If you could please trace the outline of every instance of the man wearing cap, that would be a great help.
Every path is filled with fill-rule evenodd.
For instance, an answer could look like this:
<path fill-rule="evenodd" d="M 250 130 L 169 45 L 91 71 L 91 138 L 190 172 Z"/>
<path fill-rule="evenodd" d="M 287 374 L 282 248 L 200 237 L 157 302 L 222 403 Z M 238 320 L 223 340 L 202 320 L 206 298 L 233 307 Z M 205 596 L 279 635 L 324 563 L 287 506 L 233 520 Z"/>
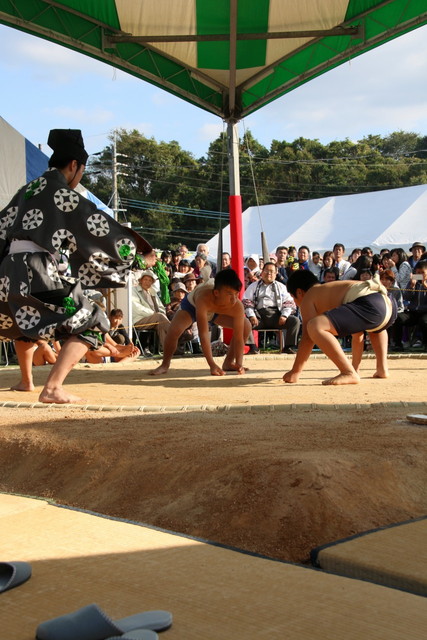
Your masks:
<path fill-rule="evenodd" d="M 421 257 L 426 250 L 426 247 L 419 242 L 416 242 L 411 246 L 410 251 L 412 255 L 408 258 L 408 262 L 410 265 L 413 271 L 416 267 L 417 262 L 421 259 Z"/>
<path fill-rule="evenodd" d="M 12 388 L 18 391 L 33 391 L 32 364 L 33 345 L 40 339 L 65 341 L 39 398 L 44 403 L 66 403 L 81 400 L 65 391 L 62 385 L 69 371 L 88 351 L 102 345 L 110 323 L 104 312 L 82 290 L 124 286 L 127 274 L 134 264 L 137 253 L 147 254 L 147 264 L 153 264 L 155 259 L 150 245 L 140 236 L 97 209 L 95 205 L 74 190 L 80 181 L 88 158 L 80 130 L 56 129 L 50 132 L 48 142 L 53 151 L 47 171 L 37 179 L 22 187 L 0 214 L 0 339 L 14 339 L 22 380 Z"/>
<path fill-rule="evenodd" d="M 134 325 L 136 329 L 155 329 L 158 335 L 161 346 L 163 347 L 164 339 L 170 324 L 166 314 L 166 309 L 155 291 L 153 287 L 157 277 L 153 271 L 149 269 L 140 273 L 138 281 L 138 286 L 133 288 L 132 293 L 132 312 Z"/>

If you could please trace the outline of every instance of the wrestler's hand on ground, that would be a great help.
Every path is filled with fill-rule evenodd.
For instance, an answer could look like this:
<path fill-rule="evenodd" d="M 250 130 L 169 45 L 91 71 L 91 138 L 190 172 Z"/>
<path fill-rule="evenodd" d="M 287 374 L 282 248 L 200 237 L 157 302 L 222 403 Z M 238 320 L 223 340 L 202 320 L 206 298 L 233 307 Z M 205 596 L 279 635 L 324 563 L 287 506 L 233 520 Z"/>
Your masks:
<path fill-rule="evenodd" d="M 299 374 L 294 372 L 292 370 L 287 372 L 283 375 L 283 381 L 286 383 L 295 383 L 297 382 L 299 378 Z"/>
<path fill-rule="evenodd" d="M 221 376 L 225 375 L 225 372 L 216 364 L 210 367 L 210 369 L 211 375 L 216 376 Z"/>

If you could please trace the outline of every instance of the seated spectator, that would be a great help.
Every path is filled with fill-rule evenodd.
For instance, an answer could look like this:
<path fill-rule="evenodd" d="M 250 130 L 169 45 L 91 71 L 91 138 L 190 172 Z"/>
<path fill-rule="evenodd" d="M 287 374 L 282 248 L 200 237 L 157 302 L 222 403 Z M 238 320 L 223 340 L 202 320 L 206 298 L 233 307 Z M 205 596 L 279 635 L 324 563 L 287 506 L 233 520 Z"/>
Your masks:
<path fill-rule="evenodd" d="M 368 256 L 368 257 L 372 257 L 373 256 L 373 252 L 371 248 L 367 246 L 361 249 L 361 255 Z"/>
<path fill-rule="evenodd" d="M 182 283 L 177 283 L 172 286 L 172 292 L 171 301 L 166 309 L 166 314 L 169 320 L 171 320 L 180 306 L 181 302 L 184 298 L 188 292 L 184 284 Z"/>
<path fill-rule="evenodd" d="M 207 282 L 211 278 L 212 270 L 207 258 L 206 254 L 201 253 L 196 255 L 194 262 L 195 262 L 194 273 L 203 283 Z"/>
<path fill-rule="evenodd" d="M 419 261 L 415 269 L 415 274 L 411 274 L 410 280 L 408 286 L 408 291 L 404 292 L 404 297 L 409 303 L 407 310 L 398 314 L 396 321 L 392 328 L 392 333 L 394 341 L 394 351 L 403 351 L 402 337 L 403 333 L 403 327 L 417 327 L 420 331 L 423 351 L 427 351 L 427 260 L 425 261 Z"/>
<path fill-rule="evenodd" d="M 42 366 L 46 364 L 53 364 L 56 362 L 61 346 L 59 342 L 55 341 L 51 344 L 47 340 L 41 339 L 34 343 L 33 362 L 33 366 Z"/>
<path fill-rule="evenodd" d="M 183 355 L 185 351 L 185 343 L 192 342 L 192 349 L 193 353 L 201 353 L 200 344 L 199 345 L 197 323 L 195 322 L 192 326 L 185 330 L 179 338 L 177 348 L 174 355 Z M 184 284 L 185 283 L 177 282 L 172 287 L 172 293 L 171 302 L 167 305 L 166 312 L 168 318 L 171 322 L 177 311 L 181 308 L 181 302 L 186 296 L 188 292 Z M 187 274 L 191 276 L 193 274 Z"/>
<path fill-rule="evenodd" d="M 196 288 L 198 281 L 198 280 L 195 275 L 194 272 L 193 272 L 184 276 L 183 280 L 183 284 L 185 285 L 187 293 L 192 291 Z"/>
<path fill-rule="evenodd" d="M 416 265 L 426 251 L 426 247 L 419 242 L 415 242 L 409 250 L 412 255 L 408 258 L 408 262 L 413 270 L 415 269 Z"/>
<path fill-rule="evenodd" d="M 86 361 L 91 364 L 99 364 L 105 362 L 107 358 L 111 358 L 111 362 L 118 362 L 122 363 L 131 360 L 135 360 L 140 354 L 140 350 L 131 343 L 125 345 L 117 344 L 107 332 L 105 335 L 105 340 L 103 345 L 94 350 L 88 350 L 85 356 Z"/>
<path fill-rule="evenodd" d="M 109 315 L 110 325 L 110 329 L 109 334 L 115 343 L 122 345 L 127 345 L 131 343 L 129 336 L 125 328 L 122 323 L 124 315 L 122 309 L 112 309 Z"/>
<path fill-rule="evenodd" d="M 395 274 L 396 278 L 396 284 L 403 290 L 407 289 L 408 287 L 412 272 L 411 267 L 407 260 L 407 256 L 405 252 L 402 248 L 396 248 L 391 251 L 391 258 L 389 261 L 389 268 L 391 268 Z"/>
<path fill-rule="evenodd" d="M 246 315 L 250 322 L 253 329 L 260 329 L 282 330 L 284 334 L 284 353 L 296 353 L 298 336 L 300 327 L 300 321 L 296 314 L 297 309 L 292 297 L 288 292 L 285 286 L 276 280 L 277 266 L 273 263 L 267 262 L 262 270 L 260 280 L 249 285 L 245 292 L 242 300 Z M 260 351 L 255 347 L 255 343 L 252 333 L 247 342 L 250 347 L 250 353 L 256 353 Z"/>
<path fill-rule="evenodd" d="M 334 266 L 336 266 L 339 270 L 339 280 L 345 279 L 344 277 L 347 271 L 350 267 L 350 262 L 344 259 L 345 250 L 345 246 L 341 243 L 335 243 L 333 249 L 333 253 L 335 262 Z"/>
<path fill-rule="evenodd" d="M 147 329 L 154 328 L 158 335 L 161 346 L 163 347 L 164 341 L 170 322 L 167 317 L 165 308 L 163 304 L 153 288 L 156 276 L 151 269 L 141 272 L 138 282 L 138 286 L 132 289 L 132 311 L 134 326 L 141 329 Z"/>
<path fill-rule="evenodd" d="M 319 279 L 322 269 L 322 265 L 320 256 L 319 252 L 315 251 L 314 251 L 310 260 L 309 261 L 309 268 L 312 273 Z"/>
<path fill-rule="evenodd" d="M 339 280 L 339 271 L 337 267 L 330 267 L 328 268 L 323 270 L 323 278 L 322 283 L 332 282 L 335 281 Z"/>

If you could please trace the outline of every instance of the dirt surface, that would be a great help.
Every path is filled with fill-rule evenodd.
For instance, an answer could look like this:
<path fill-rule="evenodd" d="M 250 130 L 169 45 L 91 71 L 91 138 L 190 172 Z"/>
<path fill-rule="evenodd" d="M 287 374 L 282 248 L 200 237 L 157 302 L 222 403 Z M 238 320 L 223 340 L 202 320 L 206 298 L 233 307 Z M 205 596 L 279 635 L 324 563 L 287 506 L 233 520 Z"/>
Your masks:
<path fill-rule="evenodd" d="M 323 356 L 311 360 L 298 385 L 284 385 L 280 377 L 292 364 L 293 357 L 255 356 L 245 359 L 251 370 L 244 376 L 211 377 L 202 358 L 178 358 L 167 376 L 153 378 L 147 375 L 153 361 L 141 361 L 128 365 L 79 365 L 66 381 L 70 392 L 84 396 L 91 409 L 75 406 L 18 407 L 17 403 L 35 403 L 49 367 L 34 370 L 37 388 L 34 393 L 11 392 L 8 387 L 17 381 L 18 369 L 10 367 L 0 370 L 0 491 L 52 498 L 58 502 L 153 525 L 283 559 L 306 563 L 313 547 L 372 528 L 426 514 L 427 506 L 425 455 L 426 427 L 407 422 L 407 413 L 427 413 L 427 358 L 390 358 L 390 379 L 373 381 L 374 360 L 363 360 L 361 384 L 347 387 L 322 387 L 320 381 L 335 371 Z"/>

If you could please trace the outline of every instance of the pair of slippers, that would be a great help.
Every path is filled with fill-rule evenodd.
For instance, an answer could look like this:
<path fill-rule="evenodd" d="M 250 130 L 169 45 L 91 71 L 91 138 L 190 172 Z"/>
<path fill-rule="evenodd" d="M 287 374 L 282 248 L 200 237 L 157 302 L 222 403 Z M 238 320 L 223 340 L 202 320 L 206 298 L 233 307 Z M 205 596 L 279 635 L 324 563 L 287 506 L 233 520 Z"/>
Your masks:
<path fill-rule="evenodd" d="M 31 566 L 28 562 L 18 561 L 16 562 L 0 562 L 0 593 L 1 593 L 16 587 L 27 581 L 31 576 Z"/>
<path fill-rule="evenodd" d="M 162 610 L 145 612 L 114 621 L 96 604 L 91 604 L 76 611 L 50 620 L 42 623 L 37 627 L 36 640 L 158 640 L 157 631 L 164 631 L 172 625 L 172 614 Z M 0 562 L 0 593 L 7 591 L 24 583 L 31 577 L 31 566 L 28 562 L 19 561 L 15 562 Z"/>
<path fill-rule="evenodd" d="M 50 620 L 42 623 L 37 627 L 36 640 L 146 640 L 157 640 L 158 636 L 156 631 L 164 631 L 172 625 L 172 614 L 166 611 L 149 611 L 134 615 L 114 621 L 96 604 L 90 604 L 76 611 Z"/>

